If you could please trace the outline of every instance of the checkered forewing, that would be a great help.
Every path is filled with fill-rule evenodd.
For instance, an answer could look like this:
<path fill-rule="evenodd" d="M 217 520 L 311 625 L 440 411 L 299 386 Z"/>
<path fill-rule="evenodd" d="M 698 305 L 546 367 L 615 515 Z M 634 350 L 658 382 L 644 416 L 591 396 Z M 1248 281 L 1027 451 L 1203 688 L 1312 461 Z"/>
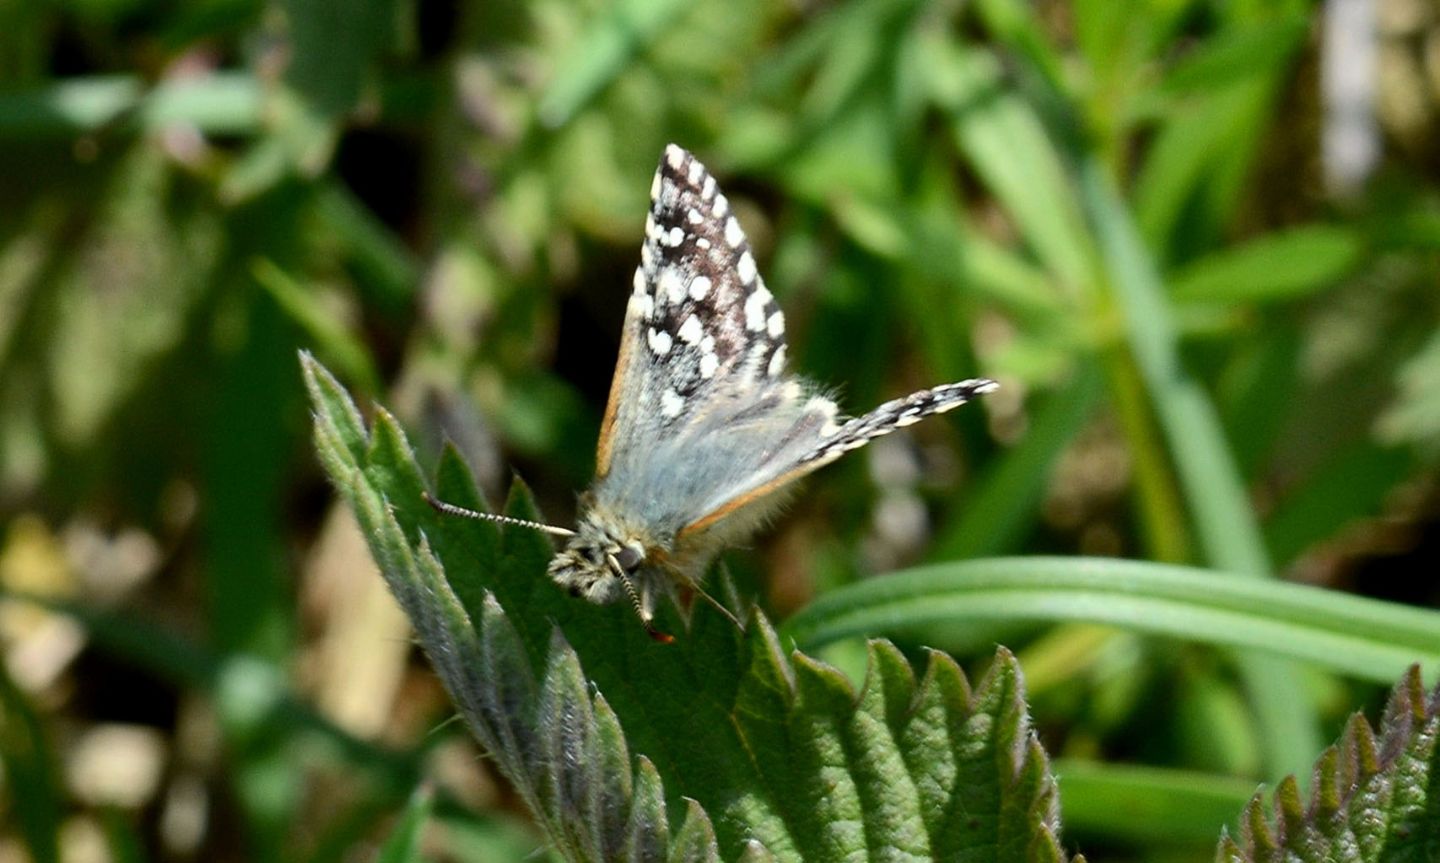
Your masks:
<path fill-rule="evenodd" d="M 644 241 L 625 320 L 621 358 L 616 370 L 599 447 L 598 472 L 603 478 L 618 460 L 649 449 L 659 440 L 671 437 L 711 408 L 752 397 L 783 375 L 785 360 L 784 317 L 757 271 L 750 245 L 713 177 L 693 155 L 672 144 L 663 155 L 652 184 L 652 204 L 646 221 Z"/>
<path fill-rule="evenodd" d="M 628 306 L 620 358 L 613 382 L 599 446 L 595 504 L 617 518 L 627 520 L 658 541 L 704 532 L 726 517 L 867 442 L 930 415 L 946 411 L 996 387 L 990 380 L 971 380 L 914 393 L 852 420 L 838 417 L 836 404 L 785 373 L 784 318 L 759 274 L 747 240 L 711 174 L 690 154 L 673 144 L 665 151 L 655 177 L 641 260 Z"/>

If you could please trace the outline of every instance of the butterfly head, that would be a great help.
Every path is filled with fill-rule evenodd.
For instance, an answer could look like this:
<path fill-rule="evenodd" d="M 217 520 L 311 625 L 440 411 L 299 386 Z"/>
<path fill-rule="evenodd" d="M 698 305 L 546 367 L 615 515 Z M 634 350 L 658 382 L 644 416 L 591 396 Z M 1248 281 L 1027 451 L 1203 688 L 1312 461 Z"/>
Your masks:
<path fill-rule="evenodd" d="M 576 532 L 552 559 L 548 567 L 548 574 L 553 581 L 572 595 L 597 604 L 609 604 L 623 597 L 628 598 L 649 633 L 659 641 L 670 641 L 671 637 L 655 630 L 652 625 L 655 597 L 651 579 L 644 576 L 644 569 L 651 556 L 641 536 L 592 511 L 580 523 Z"/>
<path fill-rule="evenodd" d="M 582 520 L 577 531 L 549 563 L 548 572 L 551 579 L 574 596 L 584 598 L 597 604 L 609 604 L 625 594 L 624 580 L 633 578 L 646 559 L 645 547 L 641 542 L 599 519 L 587 518 Z"/>

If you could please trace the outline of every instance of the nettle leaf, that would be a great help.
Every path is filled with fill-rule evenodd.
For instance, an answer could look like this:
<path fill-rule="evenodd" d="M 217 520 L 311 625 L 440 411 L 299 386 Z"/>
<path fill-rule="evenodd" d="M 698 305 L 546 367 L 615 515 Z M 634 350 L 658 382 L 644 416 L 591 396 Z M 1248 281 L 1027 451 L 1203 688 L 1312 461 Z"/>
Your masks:
<path fill-rule="evenodd" d="M 952 658 L 932 652 L 921 678 L 888 642 L 872 642 L 867 680 L 859 695 L 839 671 L 784 646 L 764 614 L 752 612 L 745 632 L 702 602 L 685 622 L 676 608 L 663 609 L 658 624 L 679 636 L 671 646 L 653 643 L 625 604 L 603 608 L 570 598 L 545 578 L 551 542 L 539 532 L 438 515 L 423 501 L 424 480 L 396 421 L 379 407 L 369 429 L 340 385 L 306 353 L 301 359 L 314 407 L 316 444 L 323 465 L 360 520 L 378 564 L 469 728 L 524 799 L 559 855 L 573 861 L 878 860 L 1062 861 L 1055 779 L 1028 720 L 1018 664 L 1004 649 L 974 691 Z M 468 471 L 453 452 L 444 454 L 437 472 L 435 494 L 460 506 L 482 507 Z M 536 518 L 529 495 L 519 487 L 506 508 L 515 518 Z"/>
<path fill-rule="evenodd" d="M 1313 771 L 1311 801 L 1305 805 L 1294 777 L 1286 777 L 1275 790 L 1275 820 L 1267 820 L 1262 794 L 1256 793 L 1242 814 L 1239 841 L 1223 834 L 1215 857 L 1218 863 L 1328 863 L 1335 861 L 1372 863 L 1429 863 L 1440 859 L 1440 713 L 1440 685 L 1426 695 L 1418 664 L 1393 689 L 1377 736 L 1361 715 L 1353 715 L 1339 742 L 1322 753 Z"/>

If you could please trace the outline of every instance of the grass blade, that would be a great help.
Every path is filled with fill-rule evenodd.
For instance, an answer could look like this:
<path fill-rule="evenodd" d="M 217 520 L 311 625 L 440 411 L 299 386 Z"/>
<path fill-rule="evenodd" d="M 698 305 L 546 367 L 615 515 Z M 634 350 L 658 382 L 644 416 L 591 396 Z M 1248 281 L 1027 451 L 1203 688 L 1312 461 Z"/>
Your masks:
<path fill-rule="evenodd" d="M 1105 624 L 1140 633 L 1159 635 L 1287 657 L 1374 682 L 1391 683 L 1412 663 L 1421 662 L 1429 672 L 1440 670 L 1440 613 L 1321 589 L 1266 580 L 1229 577 L 1216 571 L 1154 563 L 1103 558 L 1026 557 L 998 558 L 922 567 L 848 586 L 823 596 L 787 622 L 781 632 L 806 650 L 856 635 L 901 632 L 936 623 L 967 624 L 975 620 L 1072 621 Z"/>

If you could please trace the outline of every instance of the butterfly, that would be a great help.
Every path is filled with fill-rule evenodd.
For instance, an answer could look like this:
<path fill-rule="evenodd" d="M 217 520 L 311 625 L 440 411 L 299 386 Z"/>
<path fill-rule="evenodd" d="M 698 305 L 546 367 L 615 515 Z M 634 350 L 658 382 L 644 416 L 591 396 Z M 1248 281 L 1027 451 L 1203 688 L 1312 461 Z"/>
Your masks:
<path fill-rule="evenodd" d="M 595 481 L 583 496 L 576 530 L 470 511 L 426 496 L 432 506 L 449 514 L 524 525 L 564 537 L 564 546 L 548 564 L 548 577 L 571 594 L 601 605 L 628 598 L 649 635 L 660 641 L 673 640 L 653 625 L 657 598 L 693 592 L 710 599 L 698 585 L 715 553 L 753 533 L 781 504 L 798 479 L 870 441 L 998 388 L 990 379 L 971 379 L 916 392 L 854 418 L 842 417 L 834 400 L 786 371 L 785 318 L 758 271 L 749 242 L 713 176 L 691 153 L 673 144 L 666 148 L 653 180 L 644 241 L 627 306 L 620 350 L 600 433 Z"/>

